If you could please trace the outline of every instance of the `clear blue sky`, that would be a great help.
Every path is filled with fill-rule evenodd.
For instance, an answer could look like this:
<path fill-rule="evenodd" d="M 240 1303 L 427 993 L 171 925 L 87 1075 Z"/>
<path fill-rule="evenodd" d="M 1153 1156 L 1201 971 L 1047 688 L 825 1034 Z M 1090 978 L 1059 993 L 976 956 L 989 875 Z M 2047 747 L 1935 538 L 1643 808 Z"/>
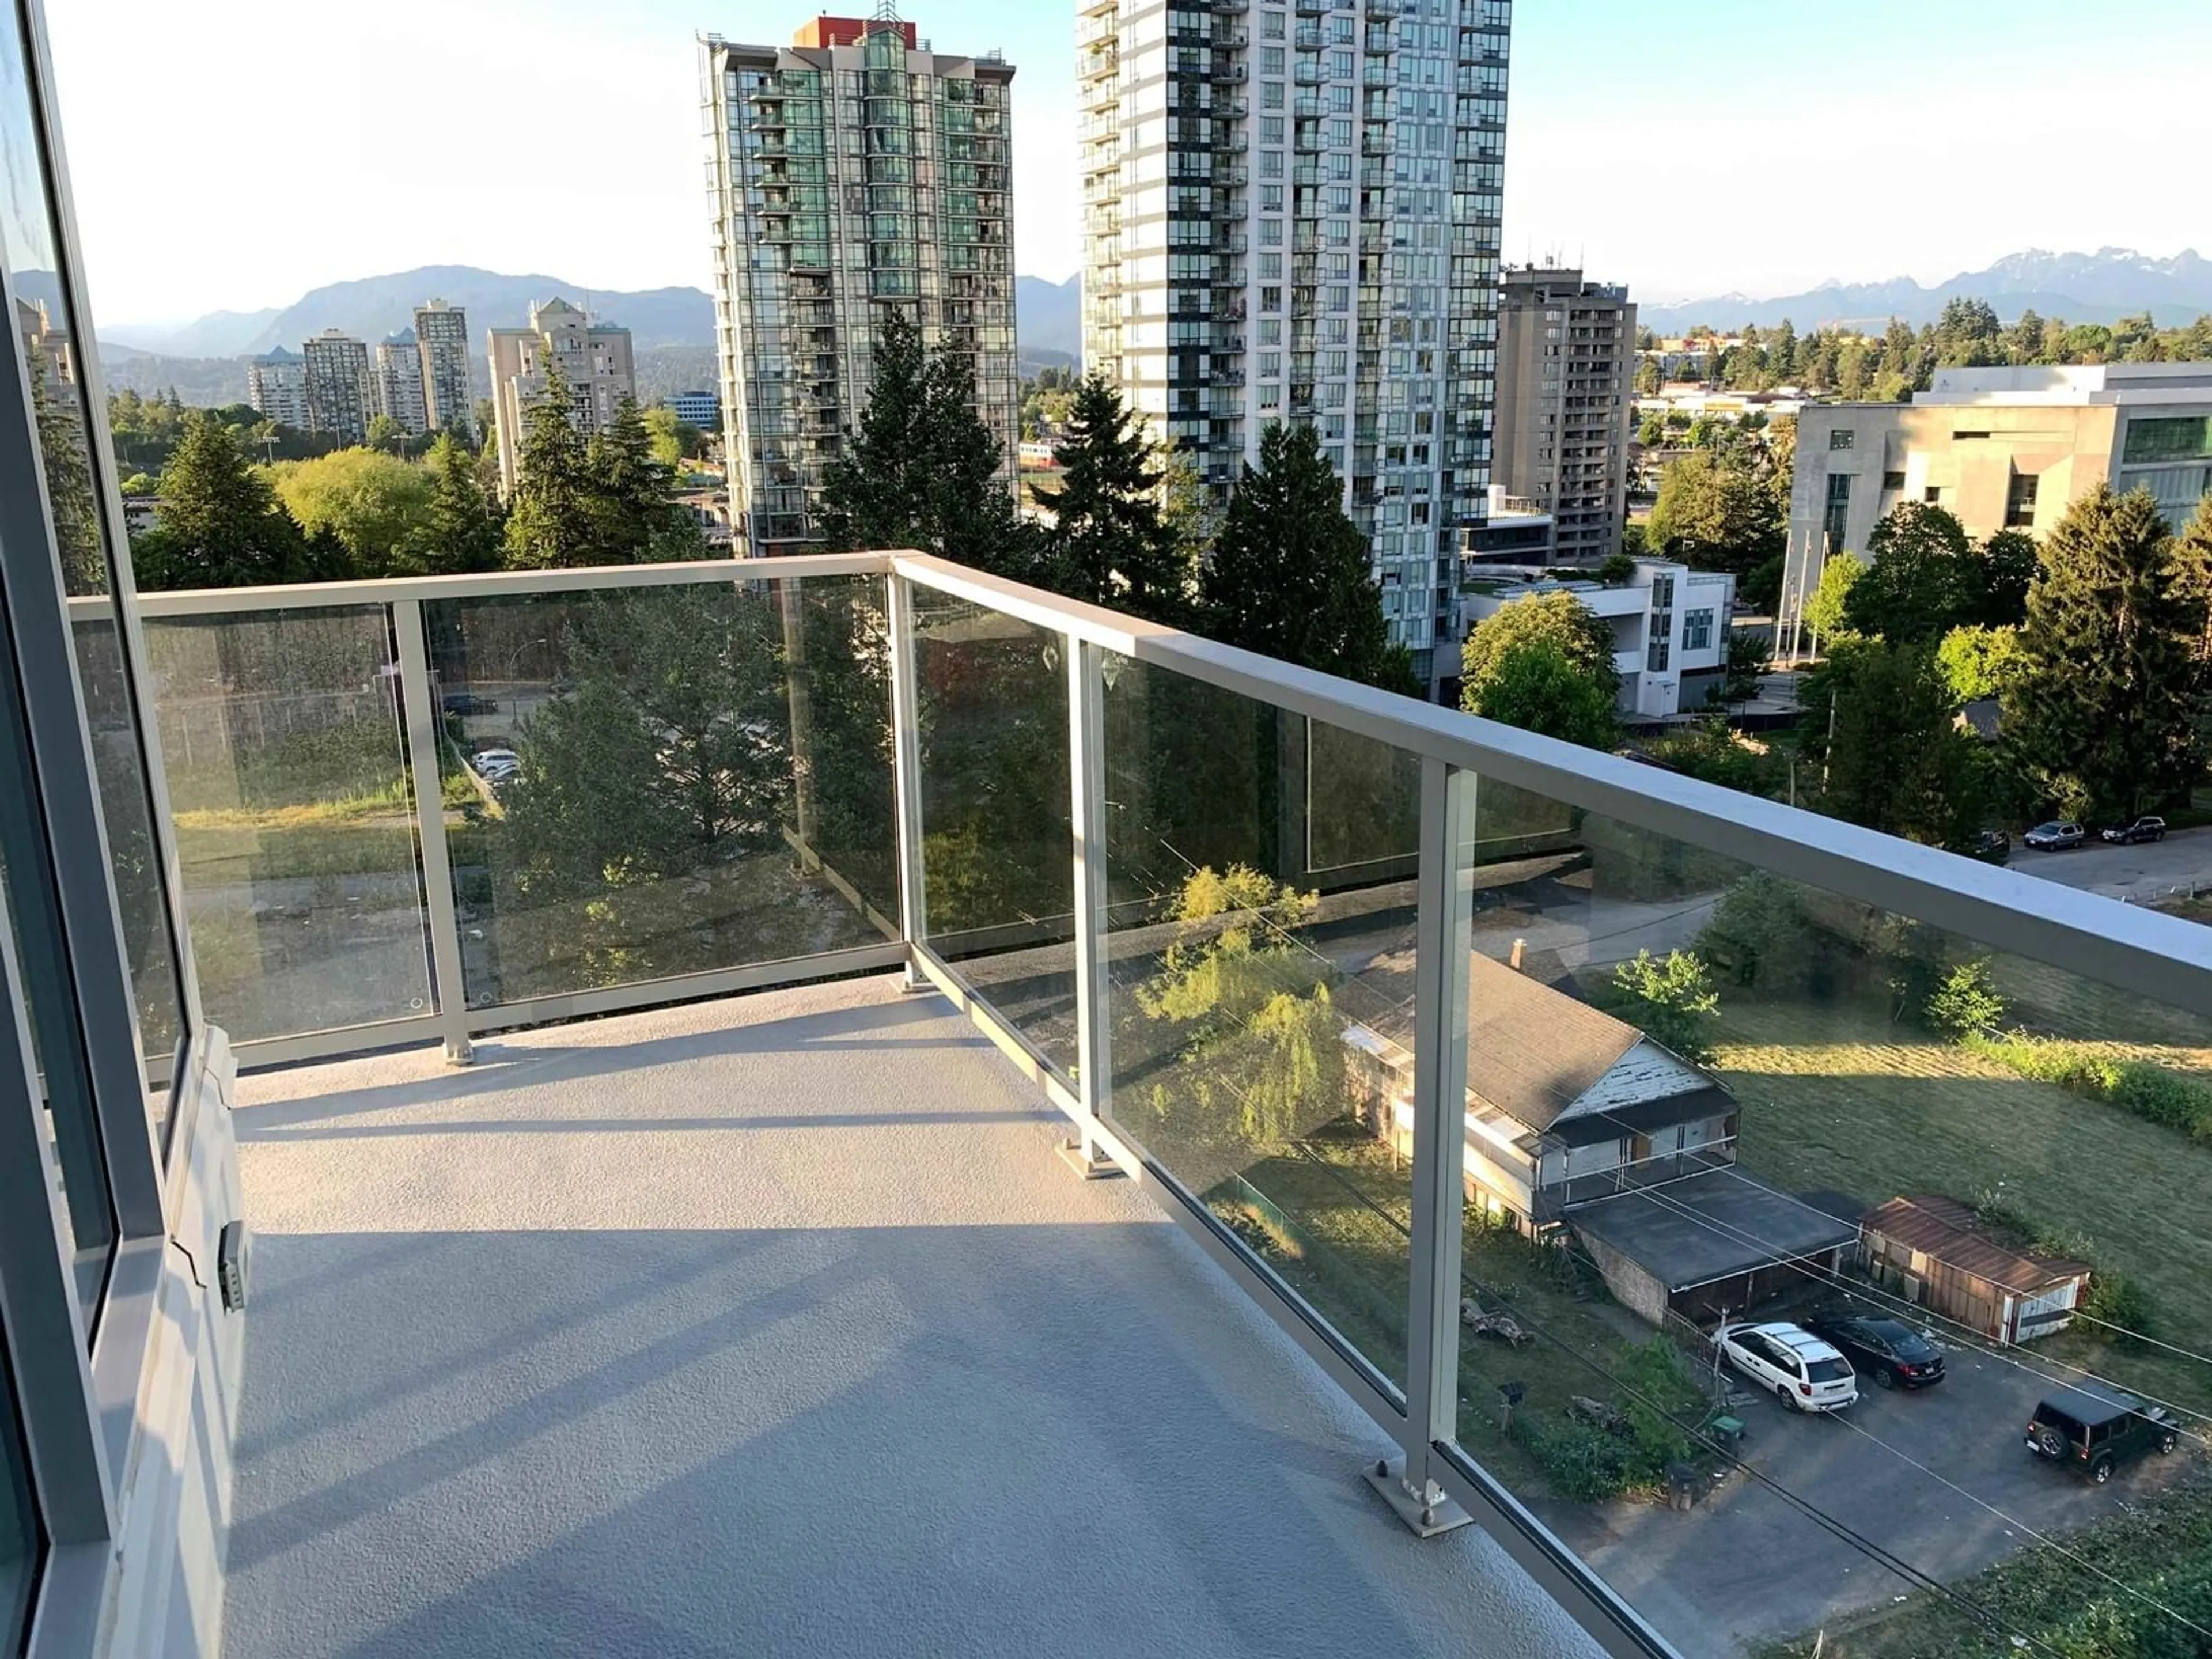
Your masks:
<path fill-rule="evenodd" d="M 1561 254 L 1653 300 L 1910 274 L 1931 282 L 2022 247 L 2212 251 L 2203 158 L 2212 154 L 2212 4 L 2206 0 L 1859 0 L 1838 7 L 1784 0 L 1521 0 L 1514 43 L 1504 240 L 1511 258 Z M 95 312 L 104 324 L 151 323 L 286 303 L 317 283 L 441 262 L 544 272 L 594 289 L 708 283 L 694 31 L 784 41 L 811 9 L 685 0 L 48 0 Z M 1014 64 L 1018 267 L 1056 280 L 1077 269 L 1073 0 L 906 0 L 909 19 L 944 52 L 1002 48 Z"/>

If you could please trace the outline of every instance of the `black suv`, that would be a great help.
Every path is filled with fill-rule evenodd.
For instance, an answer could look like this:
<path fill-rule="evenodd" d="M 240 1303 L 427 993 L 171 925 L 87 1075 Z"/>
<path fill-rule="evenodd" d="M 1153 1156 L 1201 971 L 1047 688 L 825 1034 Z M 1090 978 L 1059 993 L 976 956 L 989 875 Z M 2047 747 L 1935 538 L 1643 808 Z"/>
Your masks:
<path fill-rule="evenodd" d="M 1846 1314 L 1813 1318 L 1806 1322 L 1806 1328 L 1839 1350 L 1859 1372 L 1869 1375 L 1881 1388 L 1919 1389 L 1942 1381 L 1946 1372 L 1942 1352 L 1933 1342 L 1903 1322 L 1891 1317 Z"/>
<path fill-rule="evenodd" d="M 2039 1455 L 2061 1463 L 2100 1484 L 2108 1481 L 2117 1467 L 2152 1451 L 2170 1453 L 2179 1442 L 2179 1425 L 2165 1412 L 2117 1390 L 2062 1389 L 2045 1397 L 2038 1406 L 2027 1430 L 2027 1445 Z"/>

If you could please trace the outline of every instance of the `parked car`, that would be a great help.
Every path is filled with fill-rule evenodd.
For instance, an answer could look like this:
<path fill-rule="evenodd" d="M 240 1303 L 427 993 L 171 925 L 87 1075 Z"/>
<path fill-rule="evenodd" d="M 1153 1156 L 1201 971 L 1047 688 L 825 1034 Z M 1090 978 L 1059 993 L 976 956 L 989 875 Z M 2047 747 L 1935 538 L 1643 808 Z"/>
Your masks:
<path fill-rule="evenodd" d="M 2026 832 L 2023 840 L 2029 848 L 2039 850 L 2057 850 L 2078 847 L 2085 840 L 2085 831 L 2080 823 L 2069 821 L 2050 821 L 2037 825 Z"/>
<path fill-rule="evenodd" d="M 472 764 L 478 774 L 489 781 L 501 781 L 516 775 L 520 770 L 520 757 L 511 749 L 492 748 L 478 750 L 472 758 Z"/>
<path fill-rule="evenodd" d="M 1972 856 L 1987 862 L 2002 865 L 2008 862 L 2011 846 L 2009 836 L 2001 830 L 1985 830 L 1978 833 L 1972 848 Z"/>
<path fill-rule="evenodd" d="M 2026 1436 L 2027 1446 L 2039 1456 L 2063 1465 L 2100 1485 L 2109 1480 L 2118 1467 L 2151 1452 L 2171 1453 L 2179 1442 L 2179 1425 L 2167 1413 L 2117 1390 L 2063 1388 L 2043 1398 L 2028 1423 Z"/>
<path fill-rule="evenodd" d="M 2154 815 L 2144 815 L 2126 824 L 2106 828 L 2100 834 L 2106 842 L 2122 845 L 2162 841 L 2166 830 L 2166 824 L 2163 817 Z"/>
<path fill-rule="evenodd" d="M 1926 1336 L 1899 1320 L 1885 1316 L 1845 1315 L 1808 1319 L 1805 1328 L 1839 1350 L 1858 1372 L 1870 1376 L 1880 1388 L 1920 1389 L 1942 1381 L 1946 1371 L 1942 1351 Z"/>
<path fill-rule="evenodd" d="M 456 692 L 447 694 L 442 700 L 442 706 L 447 714 L 461 716 L 486 715 L 498 713 L 500 706 L 495 700 L 471 692 Z"/>
<path fill-rule="evenodd" d="M 1773 1394 L 1790 1410 L 1827 1412 L 1850 1406 L 1858 1399 L 1856 1376 L 1850 1363 L 1830 1343 L 1790 1322 L 1723 1324 L 1713 1338 L 1725 1360 L 1747 1380 Z"/>

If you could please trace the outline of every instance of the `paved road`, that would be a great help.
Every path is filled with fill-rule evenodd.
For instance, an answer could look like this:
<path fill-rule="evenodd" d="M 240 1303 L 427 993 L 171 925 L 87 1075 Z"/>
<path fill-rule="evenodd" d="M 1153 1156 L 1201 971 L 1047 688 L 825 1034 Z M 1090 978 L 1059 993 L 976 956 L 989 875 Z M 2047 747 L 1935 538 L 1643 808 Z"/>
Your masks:
<path fill-rule="evenodd" d="M 2119 848 L 2094 842 L 2065 852 L 2045 853 L 2029 849 L 2015 840 L 2010 863 L 2014 870 L 2081 890 L 2140 902 L 2162 897 L 2176 889 L 2212 891 L 2212 828 L 2176 830 L 2161 842 Z"/>

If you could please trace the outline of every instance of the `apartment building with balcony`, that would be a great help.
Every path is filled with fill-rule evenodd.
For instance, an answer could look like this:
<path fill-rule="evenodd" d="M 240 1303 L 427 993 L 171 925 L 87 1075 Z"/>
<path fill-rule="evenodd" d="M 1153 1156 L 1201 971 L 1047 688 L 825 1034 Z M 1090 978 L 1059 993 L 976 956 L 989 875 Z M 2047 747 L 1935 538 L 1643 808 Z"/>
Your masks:
<path fill-rule="evenodd" d="M 557 296 L 531 305 L 526 328 L 488 330 L 488 355 L 500 456 L 502 494 L 511 495 L 517 482 L 524 421 L 529 409 L 544 395 L 548 385 L 544 366 L 549 363 L 559 370 L 568 384 L 573 424 L 586 439 L 611 423 L 623 402 L 635 400 L 635 382 L 631 335 L 626 327 L 593 320 L 587 311 Z"/>
<path fill-rule="evenodd" d="M 866 409 L 878 332 L 894 313 L 915 324 L 927 346 L 965 353 L 973 367 L 976 411 L 1001 445 L 1010 485 L 1019 430 L 1011 190 L 1011 66 L 992 52 L 966 57 L 931 51 L 909 22 L 820 17 L 803 27 L 790 46 L 743 45 L 707 35 L 699 43 L 702 110 L 708 139 L 720 385 L 720 410 L 732 505 L 746 550 L 757 556 L 799 551 L 815 538 L 823 477 Z"/>
<path fill-rule="evenodd" d="M 1942 505 L 1978 540 L 2002 528 L 2041 536 L 2057 525 L 2075 501 L 2104 483 L 2120 493 L 2147 488 L 2174 531 L 2182 529 L 2212 483 L 2212 362 L 2057 367 L 1945 368 L 1907 404 L 1843 403 L 1809 404 L 1799 413 L 1780 623 L 1784 650 L 1794 650 L 1825 560 L 1846 551 L 1863 559 L 1873 527 L 1901 501 Z"/>
<path fill-rule="evenodd" d="M 402 330 L 389 336 L 376 346 L 374 413 L 390 419 L 406 434 L 417 437 L 430 430 L 423 357 L 417 337 L 412 330 Z"/>
<path fill-rule="evenodd" d="M 1085 364 L 1108 373 L 1160 435 L 1188 452 L 1223 500 L 1271 421 L 1310 422 L 1344 483 L 1346 509 L 1367 536 L 1391 634 L 1432 682 L 1449 674 L 1457 561 L 1485 518 L 1497 373 L 1497 289 L 1510 6 L 1507 0 L 1456 7 L 1435 0 L 1380 0 L 1370 4 L 1232 0 L 1148 8 L 1099 0 L 1078 12 L 1085 242 L 1083 318 Z"/>
<path fill-rule="evenodd" d="M 473 442 L 476 427 L 475 407 L 470 380 L 469 362 L 470 349 L 465 309 L 435 297 L 414 309 L 414 332 L 418 343 L 428 429 L 454 432 Z"/>
<path fill-rule="evenodd" d="M 342 447 L 361 444 L 366 441 L 368 421 L 378 404 L 368 343 L 332 327 L 304 343 L 301 350 L 308 428 L 331 435 Z"/>
<path fill-rule="evenodd" d="M 1625 288 L 1587 281 L 1580 270 L 1533 266 L 1507 268 L 1500 288 L 1497 422 L 1493 477 L 1508 490 L 1554 515 L 1554 557 L 1562 563 L 1589 565 L 1621 550 L 1628 480 L 1627 460 L 1635 358 L 1636 312 Z"/>
<path fill-rule="evenodd" d="M 280 346 L 249 360 L 247 366 L 248 403 L 266 418 L 306 431 L 311 427 L 307 387 L 305 358 L 300 354 Z"/>

